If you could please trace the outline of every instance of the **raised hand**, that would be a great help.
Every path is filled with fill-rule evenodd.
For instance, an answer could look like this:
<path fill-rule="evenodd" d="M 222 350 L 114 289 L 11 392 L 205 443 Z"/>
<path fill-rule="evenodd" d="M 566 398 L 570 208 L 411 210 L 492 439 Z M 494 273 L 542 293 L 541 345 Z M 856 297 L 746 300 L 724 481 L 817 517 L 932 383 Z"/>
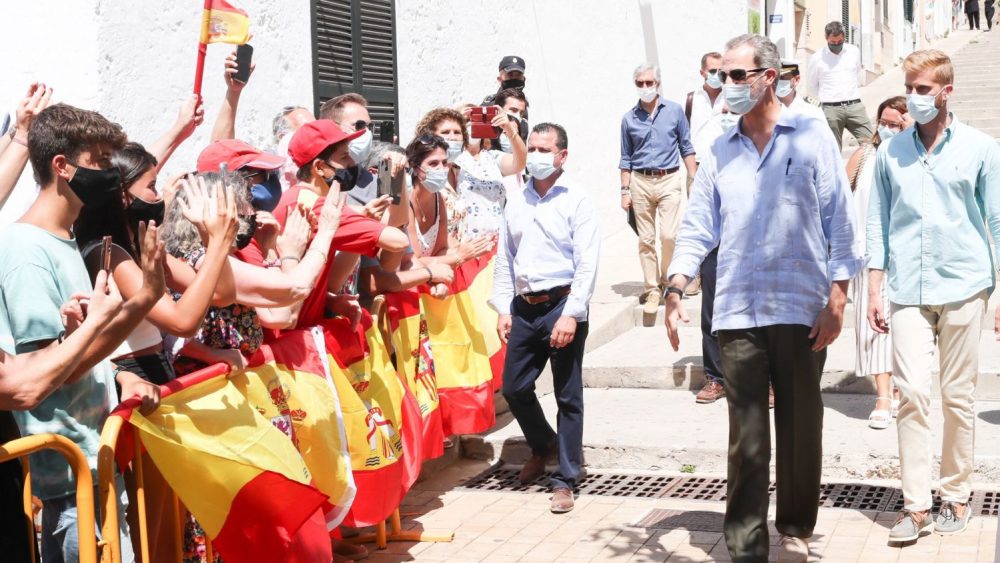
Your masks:
<path fill-rule="evenodd" d="M 18 134 L 22 135 L 26 138 L 28 131 L 33 120 L 39 113 L 50 105 L 53 89 L 42 83 L 33 83 L 29 87 L 25 98 L 20 101 L 15 112 L 15 126 Z"/>
<path fill-rule="evenodd" d="M 136 296 L 146 300 L 150 307 L 163 296 L 166 288 L 164 272 L 165 251 L 163 242 L 159 240 L 158 231 L 155 221 L 151 221 L 148 226 L 145 222 L 139 222 L 139 239 L 141 243 L 141 253 L 140 264 L 143 275 L 143 285 L 140 291 Z"/>
<path fill-rule="evenodd" d="M 327 196 L 321 209 L 318 225 L 318 230 L 328 230 L 331 232 L 335 232 L 339 226 L 341 218 L 342 211 L 346 201 L 344 198 L 341 198 L 339 192 L 334 198 L 332 190 Z"/>
<path fill-rule="evenodd" d="M 391 203 L 391 195 L 383 195 L 368 202 L 364 207 L 364 214 L 368 217 L 380 221 Z"/>
<path fill-rule="evenodd" d="M 491 124 L 495 127 L 502 129 L 509 139 L 513 139 L 516 136 L 518 136 L 518 122 L 511 120 L 505 110 L 499 106 L 492 106 L 497 108 L 497 114 L 492 121 Z"/>
<path fill-rule="evenodd" d="M 206 246 L 214 240 L 222 241 L 224 248 L 231 247 L 237 235 L 239 224 L 234 191 L 225 188 L 225 184 L 221 182 L 216 185 L 214 205 L 209 205 L 209 214 L 203 218 L 203 223 L 209 239 L 205 242 Z M 211 207 L 215 207 L 216 213 L 211 213 Z M 204 185 L 204 180 L 199 178 L 201 184 Z"/>
<path fill-rule="evenodd" d="M 94 289 L 85 308 L 86 317 L 101 325 L 105 325 L 113 319 L 120 311 L 123 303 L 123 298 L 118 289 L 112 274 L 102 269 L 96 276 Z M 71 332 L 67 325 L 67 335 Z"/>
<path fill-rule="evenodd" d="M 246 85 L 245 83 L 232 79 L 237 72 L 238 68 L 236 60 L 236 50 L 234 49 L 231 54 L 226 57 L 225 62 L 224 79 L 228 89 L 233 92 L 241 92 Z M 251 77 L 255 69 L 255 62 L 251 62 L 250 69 L 250 75 Z"/>
<path fill-rule="evenodd" d="M 175 125 L 179 139 L 185 139 L 191 136 L 197 127 L 201 125 L 204 121 L 204 107 L 200 96 L 196 94 L 192 94 L 182 103 Z"/>
<path fill-rule="evenodd" d="M 190 176 L 181 179 L 180 183 L 183 188 L 186 197 L 177 199 L 177 203 L 180 207 L 182 215 L 196 228 L 202 240 L 203 244 L 207 246 L 208 236 L 209 235 L 206 224 L 206 220 L 217 211 L 213 210 L 213 200 L 209 196 L 208 188 L 203 177 L 199 176 Z"/>
<path fill-rule="evenodd" d="M 309 237 L 312 230 L 309 222 L 298 207 L 294 207 L 288 212 L 285 225 L 282 233 L 277 239 L 277 249 L 279 256 L 284 257 L 289 256 L 299 258 L 303 256 L 309 241 Z"/>

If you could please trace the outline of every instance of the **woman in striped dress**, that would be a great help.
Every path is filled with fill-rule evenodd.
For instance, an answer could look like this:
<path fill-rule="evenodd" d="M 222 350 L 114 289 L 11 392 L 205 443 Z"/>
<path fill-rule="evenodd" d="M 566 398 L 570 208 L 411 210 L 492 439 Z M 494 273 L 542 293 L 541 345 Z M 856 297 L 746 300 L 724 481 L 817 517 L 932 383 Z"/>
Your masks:
<path fill-rule="evenodd" d="M 863 269 L 852 282 L 852 298 L 855 308 L 855 327 L 857 348 L 856 373 L 858 377 L 874 376 L 877 394 L 875 406 L 869 417 L 869 426 L 874 429 L 888 428 L 898 409 L 898 390 L 891 390 L 892 354 L 891 334 L 876 333 L 870 326 L 867 319 L 868 301 L 867 271 Z M 850 158 L 847 165 L 847 172 L 854 195 L 857 217 L 856 241 L 865 246 L 869 196 L 874 179 L 875 154 L 881 142 L 912 125 L 913 121 L 907 113 L 905 97 L 897 96 L 886 100 L 878 107 L 877 116 L 878 129 L 870 144 L 862 145 Z M 886 289 L 884 282 L 881 289 L 881 298 L 887 302 Z"/>

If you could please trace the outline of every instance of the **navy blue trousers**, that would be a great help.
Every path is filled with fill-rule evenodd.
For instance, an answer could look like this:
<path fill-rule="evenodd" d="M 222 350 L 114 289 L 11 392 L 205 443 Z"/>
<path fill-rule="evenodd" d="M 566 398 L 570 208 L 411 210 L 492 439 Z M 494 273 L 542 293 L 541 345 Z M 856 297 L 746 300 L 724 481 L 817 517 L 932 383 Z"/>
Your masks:
<path fill-rule="evenodd" d="M 716 291 L 717 277 L 718 247 L 706 256 L 700 268 L 701 278 L 702 300 L 701 320 L 703 363 L 706 378 L 719 384 L 723 384 L 723 378 L 721 352 L 718 337 L 712 331 L 712 320 L 714 312 L 714 303 Z"/>
<path fill-rule="evenodd" d="M 534 455 L 544 456 L 549 453 L 553 444 L 558 442 L 559 468 L 551 478 L 552 487 L 566 487 L 574 489 L 582 468 L 583 403 L 582 363 L 588 328 L 588 322 L 578 322 L 574 340 L 562 349 L 552 349 L 549 344 L 552 328 L 562 313 L 566 298 L 532 306 L 517 296 L 512 303 L 512 326 L 508 341 L 503 377 L 503 393 Z M 535 393 L 535 384 L 547 362 L 551 362 L 555 396 L 558 408 L 556 432 L 548 423 Z"/>

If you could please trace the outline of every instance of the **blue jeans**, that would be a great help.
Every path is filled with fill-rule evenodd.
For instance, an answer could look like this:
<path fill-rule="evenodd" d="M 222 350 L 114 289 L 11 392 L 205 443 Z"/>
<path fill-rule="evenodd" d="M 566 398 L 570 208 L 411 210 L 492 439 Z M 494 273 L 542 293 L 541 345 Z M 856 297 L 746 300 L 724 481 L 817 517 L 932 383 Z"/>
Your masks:
<path fill-rule="evenodd" d="M 79 563 L 79 545 L 76 498 L 74 494 L 43 501 L 42 520 L 42 542 L 41 549 L 42 563 Z M 116 489 L 119 494 L 118 513 L 121 550 L 121 562 L 126 563 L 134 563 L 135 558 L 130 538 L 128 524 L 125 517 L 128 504 L 123 481 L 119 475 L 116 479 Z M 98 527 L 100 522 L 100 508 L 95 511 Z M 95 487 L 94 496 L 96 502 L 99 498 L 97 488 Z M 100 530 L 97 530 L 97 539 L 101 538 Z"/>

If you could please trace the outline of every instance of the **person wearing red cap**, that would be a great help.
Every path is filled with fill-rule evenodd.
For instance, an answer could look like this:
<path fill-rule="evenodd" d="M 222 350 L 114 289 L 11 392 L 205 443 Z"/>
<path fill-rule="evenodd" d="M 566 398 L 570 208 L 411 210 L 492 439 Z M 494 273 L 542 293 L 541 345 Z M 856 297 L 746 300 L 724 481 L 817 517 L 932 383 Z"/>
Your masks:
<path fill-rule="evenodd" d="M 199 173 L 218 172 L 223 164 L 228 171 L 241 175 L 250 187 L 252 205 L 256 210 L 271 212 L 279 201 L 282 191 L 278 172 L 284 163 L 284 158 L 260 150 L 242 141 L 234 139 L 215 141 L 203 150 L 197 159 L 197 169 Z"/>
<path fill-rule="evenodd" d="M 284 193 L 273 213 L 279 224 L 284 226 L 289 210 L 299 206 L 310 208 L 318 216 L 326 197 L 342 198 L 342 193 L 354 188 L 358 175 L 358 166 L 350 156 L 348 146 L 351 140 L 362 135 L 364 131 L 347 134 L 332 121 L 321 119 L 302 125 L 289 142 L 289 155 L 298 169 L 296 176 L 299 182 Z M 387 226 L 345 207 L 330 250 L 370 256 L 375 256 L 380 249 L 390 252 L 402 252 L 408 247 L 408 237 L 399 229 Z M 315 325 L 324 317 L 327 293 L 331 278 L 329 264 L 302 305 L 294 328 L 304 328 Z M 237 256 L 250 263 L 263 264 L 266 259 L 259 244 L 255 241 Z M 278 260 L 296 260 L 295 256 L 279 256 Z"/>

